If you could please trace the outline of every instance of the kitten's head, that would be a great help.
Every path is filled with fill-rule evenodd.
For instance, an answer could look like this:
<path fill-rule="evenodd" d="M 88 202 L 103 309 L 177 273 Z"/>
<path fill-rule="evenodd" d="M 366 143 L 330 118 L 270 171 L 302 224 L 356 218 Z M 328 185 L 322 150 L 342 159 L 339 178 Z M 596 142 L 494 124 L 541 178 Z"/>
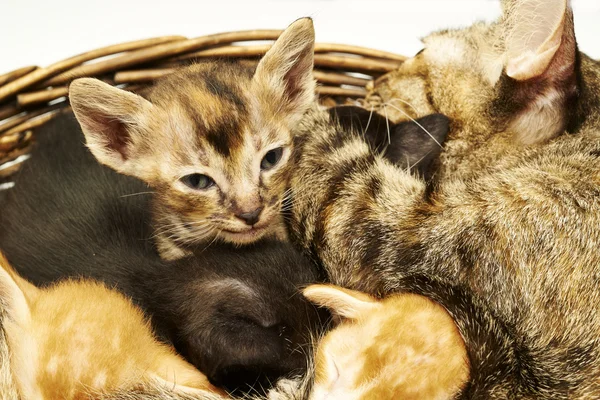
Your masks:
<path fill-rule="evenodd" d="M 577 100 L 577 47 L 575 39 L 572 12 L 567 0 L 504 0 L 503 5 L 503 18 L 494 24 L 477 23 L 467 29 L 447 30 L 431 34 L 424 39 L 424 50 L 402 64 L 399 70 L 380 79 L 375 86 L 389 106 L 386 112 L 398 119 L 405 119 L 408 115 L 415 117 L 441 112 L 453 119 L 453 131 L 468 128 L 481 132 L 514 131 L 520 143 L 527 144 L 542 142 L 564 131 L 568 124 L 570 107 Z"/>
<path fill-rule="evenodd" d="M 119 389 L 133 388 L 138 384 L 152 382 L 171 387 L 175 392 L 200 394 L 210 392 L 217 394 L 222 393 L 208 382 L 207 378 L 168 347 L 155 339 L 149 324 L 141 311 L 122 295 L 100 284 L 82 281 L 66 281 L 44 289 L 39 289 L 17 275 L 0 253 L 0 304 L 3 308 L 4 319 L 2 325 L 6 335 L 10 356 L 11 369 L 21 396 L 30 399 L 83 398 L 92 393 L 104 393 Z"/>
<path fill-rule="evenodd" d="M 454 322 L 444 308 L 423 296 L 408 294 L 394 295 L 379 301 L 362 293 L 328 285 L 312 285 L 304 290 L 304 295 L 315 303 L 329 308 L 341 322 L 318 343 L 315 358 L 315 380 L 310 399 L 378 400 L 397 399 L 435 399 L 450 398 L 458 393 L 467 381 L 469 372 L 466 350 L 462 339 Z"/>
<path fill-rule="evenodd" d="M 295 22 L 284 32 L 254 70 L 229 62 L 202 63 L 190 66 L 158 81 L 146 98 L 110 86 L 94 79 L 84 78 L 76 80 L 70 86 L 70 97 L 74 112 L 86 137 L 88 147 L 100 162 L 124 174 L 135 176 L 148 183 L 156 193 L 159 229 L 182 244 L 195 244 L 218 236 L 225 241 L 240 244 L 253 242 L 280 224 L 280 208 L 291 170 L 289 161 L 294 150 L 290 131 L 314 101 L 315 84 L 312 75 L 314 40 L 313 22 L 306 17 Z"/>

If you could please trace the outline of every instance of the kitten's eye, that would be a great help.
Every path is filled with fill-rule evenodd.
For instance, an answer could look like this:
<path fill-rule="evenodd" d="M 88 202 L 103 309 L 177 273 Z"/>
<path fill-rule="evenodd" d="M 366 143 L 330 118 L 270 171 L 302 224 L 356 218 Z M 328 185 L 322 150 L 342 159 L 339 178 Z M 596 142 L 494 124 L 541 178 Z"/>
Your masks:
<path fill-rule="evenodd" d="M 212 187 L 215 183 L 213 179 L 207 176 L 202 174 L 195 173 L 193 174 L 187 175 L 181 178 L 181 181 L 190 188 L 198 190 L 203 190 Z"/>
<path fill-rule="evenodd" d="M 425 49 L 424 47 L 423 49 L 422 49 L 415 54 L 415 57 L 423 53 Z"/>
<path fill-rule="evenodd" d="M 281 158 L 283 152 L 283 148 L 279 147 L 268 152 L 266 154 L 262 160 L 260 166 L 262 171 L 263 170 L 268 170 L 272 168 L 278 163 Z"/>

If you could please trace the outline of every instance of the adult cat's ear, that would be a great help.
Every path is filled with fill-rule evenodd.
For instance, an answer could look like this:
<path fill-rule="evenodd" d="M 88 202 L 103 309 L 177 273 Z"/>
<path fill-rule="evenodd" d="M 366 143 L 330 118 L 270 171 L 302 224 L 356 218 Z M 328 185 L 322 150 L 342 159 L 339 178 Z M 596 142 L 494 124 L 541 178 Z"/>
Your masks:
<path fill-rule="evenodd" d="M 30 315 L 30 311 L 28 299 L 31 300 L 37 295 L 38 289 L 34 286 L 17 275 L 4 256 L 0 252 L 0 305 L 4 314 L 12 321 L 19 325 L 27 322 Z"/>
<path fill-rule="evenodd" d="M 393 163 L 401 167 L 409 169 L 413 173 L 428 181 L 434 173 L 433 167 L 434 163 L 439 157 L 443 149 L 443 145 L 449 131 L 449 120 L 444 114 L 433 114 L 419 119 L 415 121 L 408 121 L 397 124 L 391 128 L 389 143 L 384 152 L 384 157 Z"/>
<path fill-rule="evenodd" d="M 334 316 L 350 319 L 356 319 L 361 315 L 374 309 L 379 305 L 375 299 L 363 293 L 356 291 L 331 285 L 318 284 L 308 286 L 303 290 L 303 294 L 308 300 L 317 305 L 328 308 Z"/>
<path fill-rule="evenodd" d="M 504 26 L 507 63 L 506 68 L 507 75 L 519 81 L 524 81 L 544 75 L 565 74 L 574 68 L 577 47 L 575 39 L 572 11 L 567 0 L 510 0 L 503 3 L 505 14 Z"/>
<path fill-rule="evenodd" d="M 135 157 L 133 157 L 136 141 L 143 135 L 145 119 L 152 111 L 152 104 L 142 97 L 127 91 L 116 88 L 99 80 L 90 78 L 81 78 L 73 81 L 69 88 L 69 99 L 75 115 L 80 124 L 86 139 L 87 146 L 99 162 L 110 167 L 119 172 L 129 175 L 141 177 L 135 166 Z"/>
<path fill-rule="evenodd" d="M 313 23 L 310 18 L 302 18 L 291 24 L 282 34 L 258 64 L 253 80 L 259 94 L 259 99 L 263 104 L 272 107 L 275 113 L 279 112 L 287 116 L 289 125 L 295 124 L 302 116 L 315 99 L 315 81 L 312 73 L 314 61 L 314 45 L 315 39 Z"/>
<path fill-rule="evenodd" d="M 514 132 L 517 143 L 529 145 L 544 142 L 562 133 L 567 128 L 569 109 L 576 99 L 578 92 L 576 61 L 577 57 L 577 45 L 575 39 L 572 10 L 567 0 L 504 0 L 503 34 L 505 42 L 504 71 L 496 87 L 498 93 L 492 105 L 492 112 L 499 111 L 501 116 L 508 117 L 509 124 L 508 129 Z"/>

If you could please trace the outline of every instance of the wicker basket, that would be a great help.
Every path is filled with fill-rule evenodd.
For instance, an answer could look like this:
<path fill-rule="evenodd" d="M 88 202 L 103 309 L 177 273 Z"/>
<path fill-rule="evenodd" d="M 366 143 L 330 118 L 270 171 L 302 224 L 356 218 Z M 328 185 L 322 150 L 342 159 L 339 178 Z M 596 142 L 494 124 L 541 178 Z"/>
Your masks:
<path fill-rule="evenodd" d="M 56 63 L 44 68 L 34 66 L 24 67 L 0 76 L 0 184 L 7 181 L 25 159 L 33 134 L 33 130 L 51 119 L 60 111 L 68 108 L 68 85 L 71 80 L 85 76 L 96 77 L 114 85 L 140 93 L 156 79 L 170 73 L 176 67 L 199 59 L 225 57 L 236 58 L 245 63 L 255 64 L 282 32 L 281 30 L 253 30 L 223 33 L 190 39 L 180 36 L 159 37 L 114 45 L 90 51 Z M 363 98 L 366 93 L 364 88 L 370 80 L 396 68 L 406 58 L 397 54 L 366 48 L 339 44 L 317 43 L 315 47 L 315 77 L 319 83 L 317 90 L 321 101 L 327 105 L 339 104 L 351 99 Z"/>

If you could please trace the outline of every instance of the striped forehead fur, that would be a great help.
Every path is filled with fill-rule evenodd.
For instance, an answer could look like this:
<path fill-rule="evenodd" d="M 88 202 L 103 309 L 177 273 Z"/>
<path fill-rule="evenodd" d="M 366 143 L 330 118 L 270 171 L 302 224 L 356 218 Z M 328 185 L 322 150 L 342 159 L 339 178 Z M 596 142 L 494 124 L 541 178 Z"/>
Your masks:
<path fill-rule="evenodd" d="M 224 66 L 214 62 L 204 62 L 192 65 L 158 82 L 149 95 L 150 101 L 167 109 L 176 108 L 182 117 L 186 118 L 196 136 L 196 144 L 200 147 L 206 143 L 222 155 L 228 157 L 243 144 L 245 132 L 244 125 L 249 124 L 249 84 L 252 78 L 252 69 L 233 62 L 228 63 Z"/>

